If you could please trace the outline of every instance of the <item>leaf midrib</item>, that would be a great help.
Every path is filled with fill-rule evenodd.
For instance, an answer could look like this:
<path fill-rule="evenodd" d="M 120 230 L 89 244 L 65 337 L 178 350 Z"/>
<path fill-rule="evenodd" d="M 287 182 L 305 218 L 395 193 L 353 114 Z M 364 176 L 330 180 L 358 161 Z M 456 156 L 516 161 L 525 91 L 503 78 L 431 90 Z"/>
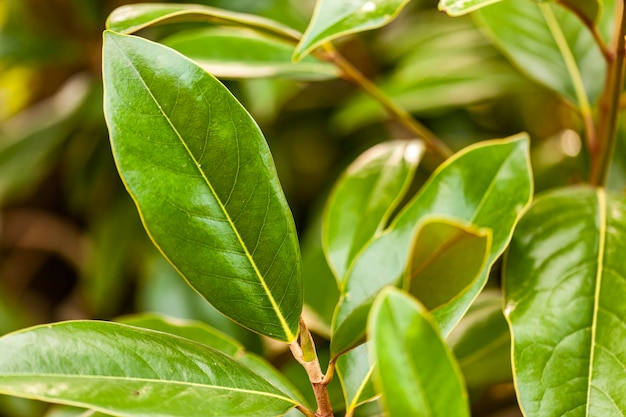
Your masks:
<path fill-rule="evenodd" d="M 600 293 L 604 263 L 607 222 L 607 211 L 606 194 L 604 190 L 599 188 L 596 191 L 598 202 L 599 230 L 598 255 L 598 264 L 596 274 L 596 285 L 594 294 L 593 315 L 591 329 L 591 336 L 590 357 L 586 399 L 586 416 L 590 415 L 591 397 L 593 370 L 597 332 L 597 326 L 600 298 Z"/>
<path fill-rule="evenodd" d="M 19 374 L 4 374 L 0 375 L 0 382 L 6 378 L 14 377 L 25 378 L 40 378 L 44 379 L 49 378 L 54 378 L 80 380 L 89 380 L 98 381 L 102 380 L 124 382 L 134 382 L 149 383 L 161 385 L 176 385 L 199 388 L 239 392 L 254 395 L 258 395 L 280 399 L 298 406 L 298 403 L 291 398 L 268 392 L 240 388 L 206 384 L 183 381 L 176 381 L 150 378 L 128 377 L 122 377 L 102 375 L 85 375 L 49 374 L 25 373 Z M 0 392 L 9 392 L 10 390 L 0 388 Z"/>
<path fill-rule="evenodd" d="M 124 58 L 136 74 L 138 78 L 164 118 L 168 123 L 198 170 L 227 220 L 244 252 L 269 300 L 276 315 L 280 322 L 286 337 L 290 341 L 294 340 L 295 336 L 291 331 L 278 305 L 258 268 L 254 259 L 245 244 L 225 207 L 203 170 L 199 168 L 199 163 L 194 156 L 179 132 L 170 119 L 165 113 L 159 102 L 153 94 L 136 67 L 115 40 L 114 43 Z M 128 35 L 118 35 L 121 36 L 132 37 Z M 236 145 L 239 146 L 238 140 Z"/>

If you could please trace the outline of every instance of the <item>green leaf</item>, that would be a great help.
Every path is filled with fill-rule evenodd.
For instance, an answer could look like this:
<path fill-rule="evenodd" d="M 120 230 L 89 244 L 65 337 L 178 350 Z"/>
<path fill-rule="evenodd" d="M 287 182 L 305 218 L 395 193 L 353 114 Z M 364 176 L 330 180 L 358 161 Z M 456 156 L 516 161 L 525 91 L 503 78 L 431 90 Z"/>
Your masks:
<path fill-rule="evenodd" d="M 621 195 L 607 194 L 605 190 L 586 187 L 572 187 L 551 192 L 538 198 L 518 226 L 505 260 L 504 280 L 505 298 L 505 315 L 512 329 L 513 341 L 513 363 L 518 397 L 525 415 L 560 416 L 574 413 L 583 416 L 620 416 L 626 414 L 626 349 L 626 266 L 624 255 L 626 248 L 626 199 Z"/>
<path fill-rule="evenodd" d="M 243 28 L 209 28 L 179 33 L 163 40 L 162 43 L 178 51 L 194 60 L 214 76 L 226 78 L 244 78 L 277 77 L 308 81 L 329 79 L 338 77 L 338 71 L 335 66 L 313 57 L 308 57 L 297 63 L 292 63 L 291 58 L 294 48 L 293 44 L 276 37 L 265 35 Z"/>
<path fill-rule="evenodd" d="M 387 230 L 365 248 L 349 272 L 344 294 L 336 311 L 331 344 L 331 349 L 334 356 L 363 341 L 366 317 L 372 302 L 378 292 L 387 285 L 398 285 L 407 268 L 411 247 L 416 231 L 429 216 L 452 218 L 492 230 L 491 247 L 488 260 L 480 275 L 470 287 L 458 294 L 454 301 L 436 309 L 436 319 L 444 336 L 456 325 L 486 283 L 490 268 L 506 247 L 520 214 L 529 203 L 532 195 L 532 181 L 529 160 L 527 135 L 521 135 L 509 139 L 488 141 L 473 145 L 458 153 L 443 164 L 438 169 L 415 197 L 402 211 Z"/>
<path fill-rule="evenodd" d="M 244 352 L 244 348 L 239 342 L 201 322 L 193 320 L 176 319 L 154 313 L 145 313 L 119 317 L 116 321 L 121 323 L 136 327 L 154 330 L 178 336 L 201 343 L 232 357 L 236 357 Z"/>
<path fill-rule="evenodd" d="M 56 405 L 58 406 L 51 407 L 44 417 L 104 417 L 108 415 L 91 410 L 87 410 L 80 408 L 60 405 Z"/>
<path fill-rule="evenodd" d="M 273 20 L 258 16 L 221 9 L 202 5 L 188 4 L 146 3 L 148 4 L 134 4 L 122 6 L 114 10 L 109 16 L 106 23 L 106 28 L 112 31 L 127 34 L 133 33 L 152 25 L 164 23 L 203 21 L 224 25 L 235 25 L 244 26 L 262 32 L 273 34 L 296 43 L 301 37 L 300 32 Z"/>
<path fill-rule="evenodd" d="M 491 290 L 481 293 L 468 311 L 466 315 L 452 331 L 446 340 L 456 357 L 463 374 L 467 386 L 470 390 L 484 387 L 488 385 L 512 381 L 511 356 L 511 340 L 508 326 L 502 311 L 502 297 L 498 290 Z"/>
<path fill-rule="evenodd" d="M 93 409 L 108 414 L 126 417 L 161 415 L 186 417 L 201 416 L 280 416 L 296 404 L 266 381 L 232 359 L 201 344 L 175 336 L 114 323 L 79 321 L 39 326 L 5 336 L 0 339 L 0 393 Z"/>
<path fill-rule="evenodd" d="M 358 407 L 368 402 L 376 400 L 379 396 L 374 387 L 372 380 L 372 376 L 375 366 L 370 359 L 368 352 L 369 343 L 365 343 L 341 355 L 337 360 L 336 367 L 336 371 L 342 386 L 346 403 L 346 414 L 353 412 Z"/>
<path fill-rule="evenodd" d="M 485 228 L 481 229 L 450 219 L 429 218 L 418 229 L 410 251 L 408 267 L 404 277 L 404 289 L 416 297 L 430 312 L 450 303 L 460 294 L 469 289 L 480 276 L 484 269 L 489 256 L 491 243 L 491 231 Z"/>
<path fill-rule="evenodd" d="M 300 273 L 300 257 L 295 226 L 278 179 L 268 147 L 256 123 L 224 86 L 194 63 L 171 49 L 140 38 L 105 32 L 104 48 L 105 112 L 114 155 L 121 177 L 136 203 L 146 229 L 155 244 L 193 288 L 224 314 L 251 330 L 287 342 L 295 340 L 302 304 L 302 283 Z"/>
<path fill-rule="evenodd" d="M 451 16 L 459 16 L 464 15 L 473 11 L 481 8 L 498 2 L 503 0 L 440 0 L 438 5 L 438 9 L 444 12 Z"/>
<path fill-rule="evenodd" d="M 338 281 L 342 282 L 350 265 L 357 255 L 370 239 L 380 233 L 391 215 L 403 198 L 412 180 L 419 162 L 424 152 L 424 145 L 418 141 L 393 141 L 380 144 L 370 149 L 357 158 L 346 170 L 335 185 L 324 210 L 322 233 L 322 242 L 325 253 Z"/>
<path fill-rule="evenodd" d="M 304 404 L 305 402 L 302 396 L 285 377 L 263 358 L 250 352 L 246 352 L 244 346 L 234 339 L 219 331 L 201 322 L 190 320 L 175 319 L 152 313 L 139 314 L 121 317 L 116 321 L 129 325 L 168 333 L 201 343 L 231 357 L 246 366 L 278 389 Z"/>
<path fill-rule="evenodd" d="M 294 53 L 294 60 L 298 61 L 315 49 L 325 43 L 342 36 L 381 27 L 393 20 L 410 0 L 318 0 L 315 9 L 312 19 Z"/>
<path fill-rule="evenodd" d="M 372 343 L 371 350 L 372 360 L 376 362 L 375 381 L 382 395 L 382 399 L 389 416 L 461 417 L 470 415 L 466 392 L 458 366 L 452 354 L 443 341 L 436 324 L 429 315 L 425 307 L 409 296 L 393 288 L 388 288 L 377 297 L 372 307 L 368 323 L 368 334 Z"/>
<path fill-rule="evenodd" d="M 477 11 L 475 15 L 479 23 L 501 49 L 521 71 L 534 80 L 553 90 L 578 107 L 584 113 L 590 112 L 590 105 L 596 101 L 603 88 L 606 64 L 600 50 L 588 29 L 575 15 L 564 8 L 553 4 L 514 0 L 505 0 L 486 8 Z"/>

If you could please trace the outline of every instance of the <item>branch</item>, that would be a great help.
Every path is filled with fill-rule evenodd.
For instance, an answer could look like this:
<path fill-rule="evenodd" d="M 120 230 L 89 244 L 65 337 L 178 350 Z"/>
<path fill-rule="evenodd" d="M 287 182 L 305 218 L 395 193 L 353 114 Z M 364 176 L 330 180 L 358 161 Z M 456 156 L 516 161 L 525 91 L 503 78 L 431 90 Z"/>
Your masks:
<path fill-rule="evenodd" d="M 616 28 L 612 45 L 612 49 L 614 53 L 614 58 L 608 62 L 605 86 L 599 103 L 598 148 L 596 152 L 591 148 L 591 167 L 590 180 L 591 184 L 603 187 L 606 183 L 614 151 L 617 133 L 617 125 L 620 106 L 620 99 L 624 84 L 626 39 L 626 19 L 624 5 L 624 0 L 616 2 Z"/>
<path fill-rule="evenodd" d="M 400 123 L 419 138 L 423 140 L 429 150 L 438 155 L 444 160 L 452 155 L 452 151 L 436 135 L 414 118 L 405 110 L 392 101 L 389 97 L 338 52 L 331 43 L 326 43 L 324 46 L 325 53 L 318 55 L 323 59 L 334 64 L 341 70 L 342 78 L 358 86 L 379 102 L 389 115 Z"/>
<path fill-rule="evenodd" d="M 303 410 L 299 408 L 307 417 L 334 417 L 327 387 L 332 378 L 334 367 L 329 364 L 328 377 L 323 374 L 315 349 L 312 337 L 302 318 L 300 318 L 300 330 L 298 339 L 289 345 L 291 351 L 294 357 L 304 368 L 310 380 L 315 396 L 318 408 L 314 415 L 307 414 L 308 409 Z"/>

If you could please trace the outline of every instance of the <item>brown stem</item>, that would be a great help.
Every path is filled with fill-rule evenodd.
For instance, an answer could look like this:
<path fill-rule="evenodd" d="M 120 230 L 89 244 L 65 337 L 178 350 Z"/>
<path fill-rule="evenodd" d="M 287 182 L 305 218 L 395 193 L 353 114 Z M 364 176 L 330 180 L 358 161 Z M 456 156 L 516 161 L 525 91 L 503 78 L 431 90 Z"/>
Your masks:
<path fill-rule="evenodd" d="M 382 105 L 389 115 L 400 123 L 419 138 L 423 139 L 428 149 L 438 155 L 443 159 L 446 159 L 452 155 L 452 151 L 436 135 L 414 118 L 404 109 L 399 106 L 395 103 L 372 82 L 338 52 L 329 42 L 324 45 L 325 53 L 318 56 L 336 65 L 341 71 L 342 78 L 358 86 L 366 92 Z"/>
<path fill-rule="evenodd" d="M 595 22 L 589 20 L 581 11 L 581 10 L 575 7 L 571 7 L 571 3 L 560 1 L 558 3 L 562 6 L 566 8 L 576 15 L 583 24 L 587 27 L 604 57 L 607 62 L 612 60 L 614 57 L 614 53 L 606 44 L 602 38 L 595 23 Z"/>
<path fill-rule="evenodd" d="M 317 410 L 313 416 L 311 416 L 300 408 L 297 408 L 309 417 L 333 417 L 334 416 L 329 396 L 327 387 L 332 377 L 334 366 L 329 365 L 329 371 L 328 373 L 331 377 L 327 378 L 323 373 L 316 353 L 312 360 L 304 360 L 309 355 L 303 351 L 302 347 L 305 343 L 314 348 L 311 335 L 302 318 L 300 318 L 300 330 L 299 339 L 289 345 L 291 351 L 294 357 L 304 368 L 310 380 L 315 396 L 317 404 Z"/>
<path fill-rule="evenodd" d="M 626 39 L 626 17 L 624 13 L 624 0 L 619 0 L 616 5 L 616 30 L 612 44 L 612 48 L 615 57 L 608 62 L 606 79 L 604 89 L 599 104 L 598 137 L 598 149 L 590 149 L 591 159 L 591 170 L 590 181 L 592 185 L 605 186 L 607 179 L 610 165 L 614 151 L 617 132 L 617 125 L 620 106 L 620 98 L 624 83 Z"/>

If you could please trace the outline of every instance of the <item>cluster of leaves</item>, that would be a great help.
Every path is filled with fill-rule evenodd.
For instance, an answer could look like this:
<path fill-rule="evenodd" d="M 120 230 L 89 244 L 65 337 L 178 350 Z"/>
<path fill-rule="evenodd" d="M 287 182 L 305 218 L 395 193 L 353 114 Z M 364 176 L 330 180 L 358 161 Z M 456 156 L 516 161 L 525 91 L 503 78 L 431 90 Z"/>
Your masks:
<path fill-rule="evenodd" d="M 346 415 L 470 416 L 467 388 L 475 390 L 514 378 L 521 409 L 528 416 L 579 414 L 611 416 L 624 414 L 624 297 L 623 243 L 626 200 L 604 188 L 617 128 L 617 106 L 623 83 L 624 29 L 621 0 L 552 3 L 527 0 L 441 1 L 440 7 L 452 15 L 472 13 L 491 39 L 528 78 L 550 89 L 570 105 L 576 121 L 559 139 L 567 145 L 577 130 L 584 131 L 590 173 L 592 185 L 554 189 L 534 199 L 528 134 L 473 144 L 450 156 L 445 145 L 407 113 L 478 102 L 526 84 L 478 37 L 454 64 L 444 52 L 439 59 L 450 68 L 432 66 L 419 74 L 420 61 L 430 42 L 437 51 L 437 39 L 420 38 L 396 49 L 403 55 L 393 73 L 375 86 L 337 52 L 331 40 L 389 24 L 409 2 L 405 1 L 319 1 L 304 34 L 269 18 L 200 5 L 144 4 L 121 7 L 110 15 L 104 37 L 104 107 L 116 166 L 152 241 L 190 286 L 224 315 L 255 333 L 283 342 L 307 371 L 318 407 L 265 359 L 247 351 L 242 344 L 203 323 L 175 321 L 156 315 L 127 316 L 113 322 L 69 321 L 26 329 L 0 338 L 0 393 L 80 407 L 58 411 L 72 415 L 278 416 L 287 413 L 324 417 L 339 409 Z M 360 86 L 375 99 L 357 95 L 336 114 L 336 125 L 351 131 L 381 118 L 379 104 L 419 139 L 385 141 L 360 155 L 335 183 L 321 214 L 320 235 L 302 257 L 295 225 L 268 146 L 254 118 L 214 75 L 228 78 L 280 77 L 309 82 L 341 77 Z M 131 34 L 162 23 L 201 22 L 201 27 L 171 35 L 157 43 Z M 418 172 L 428 150 L 446 158 L 415 193 Z M 498 289 L 485 291 L 490 273 L 508 247 L 502 269 L 505 325 Z M 329 339 L 327 355 L 317 353 L 307 324 L 314 321 L 315 330 Z M 343 405 L 330 396 L 327 387 L 335 371 L 341 382 Z M 452 23 L 449 36 L 473 34 L 474 27 Z M 430 94 L 440 98 L 429 104 L 415 99 Z M 322 375 L 320 357 L 328 356 L 328 370 Z"/>

